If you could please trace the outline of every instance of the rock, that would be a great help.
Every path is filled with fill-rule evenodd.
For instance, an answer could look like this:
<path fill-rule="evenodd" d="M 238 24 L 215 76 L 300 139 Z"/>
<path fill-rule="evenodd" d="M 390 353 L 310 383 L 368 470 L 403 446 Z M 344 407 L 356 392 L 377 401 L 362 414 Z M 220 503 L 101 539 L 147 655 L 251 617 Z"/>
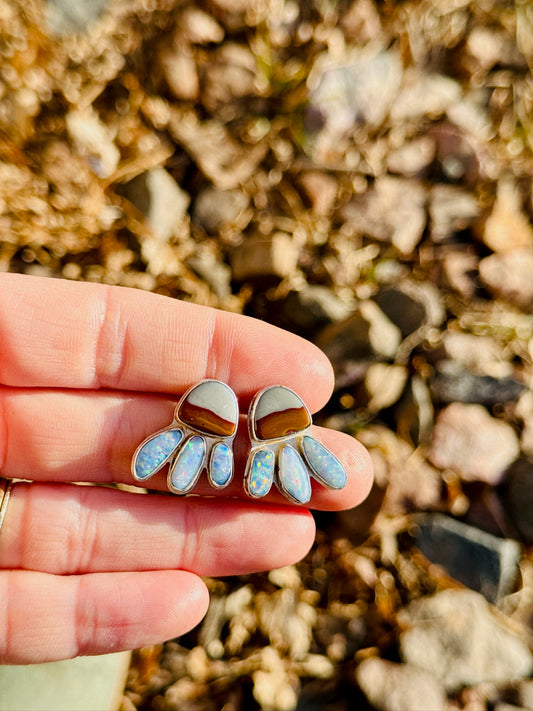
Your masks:
<path fill-rule="evenodd" d="M 399 612 L 398 620 L 405 630 L 400 636 L 400 655 L 405 662 L 426 671 L 443 684 L 447 692 L 453 693 L 463 686 L 472 686 L 486 681 L 501 683 L 530 675 L 533 670 L 533 657 L 527 645 L 515 634 L 509 630 L 501 618 L 495 615 L 486 601 L 480 594 L 472 591 L 445 590 L 434 595 L 416 600 Z"/>
<path fill-rule="evenodd" d="M 471 299 L 475 294 L 479 287 L 478 281 L 478 272 L 479 258 L 471 248 L 460 248 L 458 249 L 447 249 L 443 255 L 443 269 L 445 278 L 451 288 L 467 299 Z"/>
<path fill-rule="evenodd" d="M 189 195 L 178 186 L 176 182 L 164 168 L 156 167 L 137 176 L 122 187 L 121 192 L 147 219 L 155 236 L 161 241 L 167 241 L 174 232 L 178 224 L 186 215 L 190 200 Z"/>
<path fill-rule="evenodd" d="M 483 233 L 483 241 L 493 252 L 504 253 L 518 249 L 531 248 L 533 244 L 533 228 L 521 209 L 520 196 L 514 185 L 507 180 L 501 180 L 498 186 L 497 197 L 490 215 L 485 223 Z"/>
<path fill-rule="evenodd" d="M 215 255 L 208 250 L 200 250 L 195 254 L 187 259 L 187 265 L 203 279 L 211 288 L 218 298 L 224 299 L 232 295 L 231 280 L 232 274 L 229 266 L 215 257 Z"/>
<path fill-rule="evenodd" d="M 433 241 L 439 243 L 472 226 L 479 217 L 480 210 L 474 195 L 458 187 L 441 184 L 434 186 L 430 193 L 429 211 L 430 219 L 430 233 Z"/>
<path fill-rule="evenodd" d="M 500 254 L 494 254 L 481 260 L 479 270 L 481 278 L 493 295 L 501 298 L 521 308 L 528 309 L 533 303 L 533 281 L 531 277 L 533 266 L 533 250 L 529 248 L 523 248 Z"/>
<path fill-rule="evenodd" d="M 511 377 L 497 377 L 477 374 L 463 367 L 457 362 L 450 360 L 444 360 L 437 363 L 435 373 L 431 380 L 431 392 L 436 402 L 443 403 L 459 402 L 464 403 L 477 403 L 483 405 L 494 405 L 499 403 L 516 402 L 520 396 L 527 388 L 525 384 Z"/>
<path fill-rule="evenodd" d="M 353 309 L 352 305 L 346 303 L 327 287 L 319 285 L 307 285 L 300 290 L 289 292 L 282 306 L 281 322 L 284 327 L 295 328 L 310 335 L 330 324 L 340 321 L 348 317 Z"/>
<path fill-rule="evenodd" d="M 492 485 L 500 483 L 507 468 L 519 454 L 519 444 L 518 439 L 512 427 L 502 420 L 494 418 L 481 405 L 473 404 L 451 403 L 439 414 L 434 428 L 432 440 L 428 455 L 433 464 L 442 469 L 453 469 L 464 481 L 482 481 Z"/>
<path fill-rule="evenodd" d="M 164 78 L 173 96 L 179 100 L 193 101 L 198 98 L 200 91 L 200 86 L 195 57 L 191 49 L 187 46 L 178 45 L 170 47 L 164 46 L 158 51 L 157 58 L 160 67 Z"/>
<path fill-rule="evenodd" d="M 349 383 L 353 384 L 362 378 L 367 368 L 367 364 L 362 365 L 362 361 L 367 361 L 378 356 L 388 358 L 393 358 L 401 340 L 400 330 L 391 322 L 372 300 L 361 301 L 356 311 L 346 319 L 325 328 L 319 335 L 316 341 L 317 345 L 326 353 L 332 362 L 335 371 L 337 387 L 344 387 Z"/>
<path fill-rule="evenodd" d="M 473 188 L 477 185 L 484 162 L 484 155 L 477 139 L 467 134 L 451 122 L 443 121 L 433 126 L 429 131 L 429 135 L 436 145 L 436 159 L 441 172 L 446 181 L 456 183 L 460 181 L 462 185 Z M 456 116 L 460 112 L 456 104 L 455 112 Z"/>
<path fill-rule="evenodd" d="M 298 181 L 310 203 L 312 209 L 317 215 L 326 216 L 330 214 L 337 196 L 338 188 L 337 180 L 331 176 L 325 173 L 316 171 L 309 171 L 301 175 Z"/>
<path fill-rule="evenodd" d="M 232 224 L 237 225 L 242 230 L 250 219 L 244 215 L 248 210 L 250 201 L 246 193 L 240 190 L 219 190 L 211 186 L 203 189 L 196 199 L 193 212 L 193 220 L 211 234 L 216 234 Z"/>
<path fill-rule="evenodd" d="M 226 42 L 214 54 L 212 60 L 203 67 L 202 76 L 202 100 L 207 109 L 213 112 L 218 111 L 234 111 L 226 106 L 233 100 L 256 94 L 257 61 L 250 49 L 244 45 Z"/>
<path fill-rule="evenodd" d="M 191 110 L 173 108 L 169 124 L 169 129 L 172 136 L 193 157 L 201 171 L 220 190 L 231 190 L 237 188 L 252 175 L 268 150 L 268 144 L 264 141 L 251 146 L 244 146 L 234 140 L 221 122 L 214 120 L 200 121 L 197 115 Z"/>
<path fill-rule="evenodd" d="M 358 438 L 369 450 L 374 468 L 376 485 L 382 490 L 386 490 L 381 512 L 388 516 L 402 516 L 415 510 L 425 510 L 438 506 L 441 496 L 442 479 L 439 472 L 429 465 L 418 451 L 395 433 L 382 426 L 373 426 L 359 432 Z M 354 514 L 347 511 L 346 521 Z"/>
<path fill-rule="evenodd" d="M 242 244 L 234 249 L 230 256 L 233 277 L 237 282 L 262 277 L 268 277 L 285 278 L 294 272 L 297 266 L 300 251 L 299 247 L 289 234 L 278 232 L 268 236 L 256 236 L 246 237 Z"/>
<path fill-rule="evenodd" d="M 417 282 L 407 279 L 394 286 L 387 288 L 381 289 L 375 297 L 376 302 L 393 323 L 399 327 L 404 338 L 422 326 L 438 326 L 444 321 L 445 311 L 441 294 L 437 288 L 429 282 Z"/>
<path fill-rule="evenodd" d="M 432 711 L 443 711 L 446 707 L 446 695 L 443 687 L 436 679 L 426 672 L 407 664 L 399 664 L 374 657 L 363 661 L 356 669 L 356 679 L 363 692 L 372 706 L 380 711 Z"/>
<path fill-rule="evenodd" d="M 448 107 L 460 99 L 462 94 L 460 84 L 449 77 L 440 74 L 422 73 L 418 70 L 412 69 L 405 72 L 405 79 L 404 86 L 391 109 L 391 119 L 393 123 L 430 117 L 436 118 L 445 113 Z"/>
<path fill-rule="evenodd" d="M 397 424 L 397 431 L 402 438 L 417 445 L 427 445 L 433 429 L 434 421 L 434 409 L 431 394 L 425 378 L 415 373 L 409 379 L 404 395 L 395 410 L 395 417 Z"/>
<path fill-rule="evenodd" d="M 307 123 L 319 123 L 322 131 L 326 131 L 331 138 L 339 137 L 353 129 L 358 122 L 377 127 L 382 123 L 396 97 L 402 74 L 402 65 L 399 57 L 394 51 L 383 51 L 373 55 L 357 58 L 344 64 L 327 64 L 329 57 L 321 56 L 313 68 L 308 80 L 310 90 L 307 114 Z"/>
<path fill-rule="evenodd" d="M 513 464 L 507 476 L 505 492 L 505 506 L 508 513 L 523 539 L 528 544 L 533 544 L 533 518 L 531 513 L 533 509 L 533 465 L 530 461 L 524 460 L 519 460 Z"/>
<path fill-rule="evenodd" d="M 69 137 L 79 153 L 85 157 L 93 172 L 101 178 L 108 178 L 115 172 L 120 159 L 120 153 L 113 140 L 113 136 L 108 126 L 102 123 L 98 115 L 92 108 L 92 106 L 82 110 L 72 109 L 66 116 L 66 126 Z"/>
<path fill-rule="evenodd" d="M 358 42 L 361 47 L 371 40 L 375 39 L 380 35 L 382 28 L 380 16 L 372 0 L 354 0 L 343 15 L 340 21 L 340 25 L 346 38 Z"/>
<path fill-rule="evenodd" d="M 87 33 L 92 25 L 103 16 L 107 9 L 108 5 L 108 0 L 87 0 L 81 3 L 74 3 L 69 0 L 46 0 L 46 17 L 48 23 L 55 34 L 62 36 L 80 33 Z"/>
<path fill-rule="evenodd" d="M 448 575 L 471 589 L 481 593 L 490 603 L 495 603 L 512 590 L 519 572 L 518 565 L 521 553 L 520 545 L 515 541 L 499 538 L 479 529 L 442 514 L 428 514 L 418 519 L 418 529 L 415 538 L 416 545 L 431 563 L 441 566 Z"/>
<path fill-rule="evenodd" d="M 387 167 L 391 173 L 397 173 L 409 177 L 414 177 L 422 175 L 427 168 L 431 165 L 435 158 L 436 150 L 435 141 L 430 136 L 421 136 L 405 144 L 399 148 L 390 151 L 387 156 Z"/>
<path fill-rule="evenodd" d="M 355 196 L 341 211 L 341 216 L 354 231 L 380 241 L 390 242 L 403 254 L 410 254 L 421 239 L 426 223 L 426 190 L 419 181 L 387 176 L 377 178 L 373 187 L 361 195 Z"/>
<path fill-rule="evenodd" d="M 398 401 L 405 387 L 408 377 L 408 369 L 401 365 L 393 365 L 382 363 L 373 363 L 369 367 L 366 373 L 364 383 L 366 391 L 369 397 L 368 408 L 371 412 L 377 412 L 390 406 Z"/>
<path fill-rule="evenodd" d="M 217 43 L 221 42 L 224 38 L 224 31 L 220 24 L 215 20 L 213 16 L 194 6 L 189 6 L 184 9 L 179 18 L 179 28 L 188 41 L 196 44 Z"/>
<path fill-rule="evenodd" d="M 485 373 L 497 378 L 509 377 L 513 372 L 513 367 L 509 359 L 509 354 L 493 337 L 473 334 L 459 331 L 447 330 L 443 335 L 442 343 L 445 356 L 456 363 L 476 372 Z"/>

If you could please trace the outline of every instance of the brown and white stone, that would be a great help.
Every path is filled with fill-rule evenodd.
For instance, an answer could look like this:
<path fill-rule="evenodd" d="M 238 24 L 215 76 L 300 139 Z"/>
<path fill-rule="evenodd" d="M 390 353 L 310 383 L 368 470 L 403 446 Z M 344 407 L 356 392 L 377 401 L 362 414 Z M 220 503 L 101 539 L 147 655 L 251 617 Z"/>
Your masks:
<path fill-rule="evenodd" d="M 219 381 L 211 380 L 206 380 L 193 387 L 178 406 L 176 414 L 176 419 L 188 426 L 207 435 L 226 437 L 232 436 L 236 431 L 238 419 L 238 405 L 233 391 L 225 384 Z"/>
<path fill-rule="evenodd" d="M 254 438 L 261 441 L 281 438 L 305 429 L 311 425 L 311 418 L 308 410 L 303 402 L 296 393 L 283 386 L 273 386 L 259 394 L 253 408 L 252 427 Z"/>

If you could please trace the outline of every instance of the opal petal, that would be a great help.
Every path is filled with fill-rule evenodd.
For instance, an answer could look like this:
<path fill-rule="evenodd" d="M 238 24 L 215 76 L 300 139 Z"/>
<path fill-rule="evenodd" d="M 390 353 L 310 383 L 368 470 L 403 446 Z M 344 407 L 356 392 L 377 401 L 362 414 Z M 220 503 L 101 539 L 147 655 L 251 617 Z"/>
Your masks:
<path fill-rule="evenodd" d="M 179 429 L 173 428 L 155 435 L 150 438 L 141 446 L 136 455 L 134 462 L 133 470 L 135 478 L 139 480 L 144 480 L 149 478 L 163 467 L 169 459 L 179 444 L 183 436 L 183 432 Z"/>
<path fill-rule="evenodd" d="M 170 471 L 169 478 L 169 488 L 178 493 L 185 493 L 191 489 L 195 484 L 202 469 L 204 464 L 206 449 L 206 444 L 203 437 L 196 435 L 189 438 L 180 451 Z"/>
<path fill-rule="evenodd" d="M 345 486 L 347 479 L 346 471 L 340 461 L 322 444 L 317 440 L 310 436 L 303 436 L 302 449 L 307 462 L 314 476 L 320 483 L 329 488 L 334 489 L 340 489 Z"/>
<path fill-rule="evenodd" d="M 274 453 L 268 449 L 260 449 L 253 453 L 246 484 L 247 491 L 250 496 L 258 498 L 265 496 L 269 492 L 273 482 L 273 478 L 275 461 Z"/>
<path fill-rule="evenodd" d="M 281 448 L 279 453 L 278 476 L 278 480 L 282 490 L 289 498 L 298 503 L 307 503 L 311 497 L 311 487 L 309 475 L 307 469 L 303 460 L 297 451 L 290 445 L 286 445 Z"/>
<path fill-rule="evenodd" d="M 212 450 L 209 470 L 209 474 L 212 484 L 217 487 L 223 487 L 227 485 L 232 477 L 233 469 L 233 457 L 231 447 L 222 442 L 216 444 Z"/>

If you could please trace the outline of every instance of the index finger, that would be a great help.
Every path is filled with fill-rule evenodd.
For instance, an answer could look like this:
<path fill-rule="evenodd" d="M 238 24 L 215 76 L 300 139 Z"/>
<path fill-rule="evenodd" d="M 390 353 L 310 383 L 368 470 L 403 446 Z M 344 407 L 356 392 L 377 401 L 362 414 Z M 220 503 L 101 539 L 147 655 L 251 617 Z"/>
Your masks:
<path fill-rule="evenodd" d="M 159 295 L 128 288 L 3 273 L 0 277 L 0 342 L 3 348 L 0 363 L 0 384 L 9 386 L 93 389 L 106 388 L 121 390 L 181 393 L 190 385 L 205 378 L 215 378 L 230 384 L 238 396 L 247 400 L 261 387 L 274 383 L 288 385 L 299 393 L 313 412 L 326 403 L 332 391 L 333 377 L 329 361 L 314 345 L 292 334 L 252 318 L 179 301 Z"/>

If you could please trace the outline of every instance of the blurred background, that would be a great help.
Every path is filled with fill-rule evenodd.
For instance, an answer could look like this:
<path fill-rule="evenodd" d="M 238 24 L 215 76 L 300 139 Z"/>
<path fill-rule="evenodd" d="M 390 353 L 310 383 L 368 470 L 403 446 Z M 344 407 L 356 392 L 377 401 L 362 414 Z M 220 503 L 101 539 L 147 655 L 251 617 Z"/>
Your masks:
<path fill-rule="evenodd" d="M 387 711 L 508 711 L 533 708 L 533 315 L 533 77 L 533 5 L 527 0 L 135 0 L 0 0 L 0 270 L 130 286 L 265 319 L 313 340 L 330 356 L 336 373 L 336 393 L 317 421 L 357 436 L 371 451 L 376 473 L 375 488 L 362 507 L 338 514 L 316 514 L 318 533 L 315 547 L 301 564 L 262 575 L 208 581 L 213 601 L 203 624 L 184 638 L 135 652 L 121 711 L 345 711 L 352 709 Z"/>

